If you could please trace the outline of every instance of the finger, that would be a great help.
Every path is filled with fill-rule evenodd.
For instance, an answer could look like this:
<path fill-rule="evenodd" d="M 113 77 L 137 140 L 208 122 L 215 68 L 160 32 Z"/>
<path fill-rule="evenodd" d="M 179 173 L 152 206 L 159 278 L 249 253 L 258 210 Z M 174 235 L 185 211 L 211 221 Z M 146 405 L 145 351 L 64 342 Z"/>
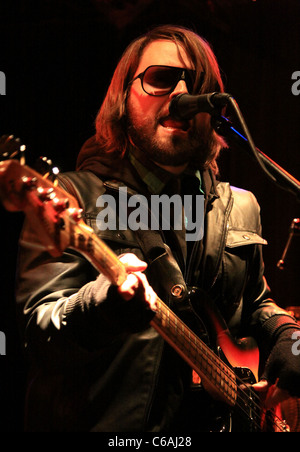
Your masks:
<path fill-rule="evenodd" d="M 262 380 L 261 380 L 257 383 L 253 384 L 252 387 L 258 394 L 263 405 L 264 403 L 265 405 L 265 400 L 267 396 L 270 385 L 268 381 L 264 379 Z"/>
<path fill-rule="evenodd" d="M 147 263 L 139 259 L 135 254 L 131 253 L 127 253 L 119 257 L 120 261 L 125 264 L 127 272 L 135 272 L 142 271 L 146 270 L 147 266 Z"/>
<path fill-rule="evenodd" d="M 271 409 L 276 407 L 279 404 L 286 400 L 290 397 L 289 393 L 285 390 L 282 389 L 277 386 L 277 383 L 271 385 L 267 380 L 262 380 L 252 386 L 262 397 L 264 404 L 267 409 Z"/>
<path fill-rule="evenodd" d="M 126 279 L 122 285 L 119 288 L 120 293 L 125 293 L 127 292 L 131 294 L 129 295 L 134 295 L 137 291 L 142 289 L 142 293 L 146 294 L 146 290 L 148 295 L 149 293 L 150 295 L 150 287 L 146 277 L 143 273 L 139 272 L 133 272 L 135 273 L 130 273 L 128 274 Z"/>
<path fill-rule="evenodd" d="M 145 287 L 145 298 L 151 310 L 156 311 L 157 309 L 157 297 L 151 286 L 149 284 Z"/>
<path fill-rule="evenodd" d="M 120 294 L 126 301 L 131 299 L 135 294 L 140 284 L 139 280 L 135 274 L 131 273 L 130 273 L 122 285 L 118 287 L 118 291 Z"/>
<path fill-rule="evenodd" d="M 260 380 L 259 382 L 252 385 L 253 389 L 260 393 L 263 393 L 268 391 L 270 386 L 269 382 L 266 380 Z"/>
<path fill-rule="evenodd" d="M 276 406 L 286 400 L 290 397 L 289 393 L 285 390 L 282 389 L 277 386 L 273 385 L 270 389 L 268 393 L 265 401 L 265 405 L 267 409 L 275 408 Z"/>
<path fill-rule="evenodd" d="M 157 295 L 149 284 L 147 279 L 145 275 L 139 271 L 135 273 L 130 273 L 125 281 L 118 289 L 119 292 L 123 298 L 127 301 L 131 299 L 138 291 L 140 291 L 140 295 L 144 297 L 144 302 L 149 306 L 151 310 L 156 311 L 157 307 Z"/>

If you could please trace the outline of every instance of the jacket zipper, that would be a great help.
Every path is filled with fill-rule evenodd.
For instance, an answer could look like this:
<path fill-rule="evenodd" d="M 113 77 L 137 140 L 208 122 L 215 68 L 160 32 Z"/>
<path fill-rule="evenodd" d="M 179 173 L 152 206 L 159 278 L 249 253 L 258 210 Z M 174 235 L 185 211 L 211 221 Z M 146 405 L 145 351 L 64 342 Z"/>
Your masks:
<path fill-rule="evenodd" d="M 217 268 L 216 273 L 212 281 L 211 288 L 213 287 L 217 279 L 221 262 L 225 247 L 227 237 L 229 228 L 229 216 L 231 212 L 233 204 L 233 198 L 232 195 L 225 211 L 225 225 L 222 236 L 222 244 L 221 251 L 219 256 Z"/>

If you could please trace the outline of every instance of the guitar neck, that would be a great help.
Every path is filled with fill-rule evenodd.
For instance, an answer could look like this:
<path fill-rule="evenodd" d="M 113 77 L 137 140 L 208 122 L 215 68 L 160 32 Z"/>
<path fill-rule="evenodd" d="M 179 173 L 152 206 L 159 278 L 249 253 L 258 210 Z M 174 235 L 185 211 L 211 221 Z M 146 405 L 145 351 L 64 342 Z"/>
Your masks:
<path fill-rule="evenodd" d="M 115 254 L 80 217 L 77 201 L 60 187 L 53 185 L 51 181 L 41 177 L 37 172 L 12 160 L 0 163 L 0 198 L 8 210 L 19 210 L 24 211 L 28 219 L 35 224 L 41 224 L 41 238 L 49 253 L 57 257 L 67 248 L 73 248 L 82 253 L 98 271 L 102 272 L 114 285 L 119 286 L 125 281 L 127 274 L 125 265 L 119 260 Z M 152 325 L 162 336 L 201 377 L 205 386 L 222 399 L 231 405 L 235 404 L 237 387 L 234 373 L 157 297 L 157 312 L 152 321 Z"/>
<path fill-rule="evenodd" d="M 235 404 L 237 397 L 237 388 L 236 377 L 233 371 L 177 316 L 174 313 L 157 295 L 156 298 L 156 316 L 151 320 L 151 325 L 178 353 L 202 379 L 204 385 L 214 396 L 232 406 Z M 100 239 L 96 235 L 92 229 L 86 226 L 83 222 L 77 225 L 77 234 L 74 235 L 72 240 L 75 248 L 79 249 L 93 264 L 98 270 L 106 275 L 112 283 L 118 286 L 122 284 L 126 277 L 126 268 L 109 247 Z M 87 236 L 87 233 L 89 238 L 88 242 L 82 240 L 82 235 Z"/>
<path fill-rule="evenodd" d="M 151 324 L 159 333 L 177 352 L 192 368 L 202 379 L 204 387 L 217 398 L 230 405 L 234 406 L 237 398 L 237 386 L 235 374 L 187 325 L 182 322 L 182 320 L 171 311 L 168 306 L 157 297 L 156 304 L 157 308 L 155 316 L 151 322 Z"/>

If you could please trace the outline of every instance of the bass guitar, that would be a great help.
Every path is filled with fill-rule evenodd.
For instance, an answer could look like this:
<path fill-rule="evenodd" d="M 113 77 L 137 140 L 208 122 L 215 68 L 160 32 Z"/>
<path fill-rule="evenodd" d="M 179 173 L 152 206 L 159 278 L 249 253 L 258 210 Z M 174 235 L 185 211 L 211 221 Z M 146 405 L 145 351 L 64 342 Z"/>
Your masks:
<path fill-rule="evenodd" d="M 262 431 L 287 432 L 289 428 L 276 412 L 270 417 L 262 405 L 258 396 L 250 386 L 258 379 L 258 365 L 259 357 L 257 348 L 244 349 L 243 341 L 238 344 L 232 338 L 227 328 L 216 316 L 213 320 L 218 345 L 227 360 L 221 359 L 220 355 L 214 351 L 199 337 L 157 296 L 156 305 L 156 313 L 151 322 L 152 327 L 171 345 L 193 370 L 194 374 L 200 378 L 204 388 L 217 400 L 229 408 L 229 412 L 247 420 L 247 431 Z M 58 185 L 31 168 L 12 159 L 0 162 L 0 199 L 7 211 L 23 211 L 29 221 L 40 227 L 40 238 L 50 254 L 58 257 L 68 248 L 73 248 L 85 256 L 98 271 L 106 275 L 114 285 L 119 286 L 127 279 L 126 267 L 111 250 L 82 219 L 82 211 L 79 207 L 77 200 Z"/>

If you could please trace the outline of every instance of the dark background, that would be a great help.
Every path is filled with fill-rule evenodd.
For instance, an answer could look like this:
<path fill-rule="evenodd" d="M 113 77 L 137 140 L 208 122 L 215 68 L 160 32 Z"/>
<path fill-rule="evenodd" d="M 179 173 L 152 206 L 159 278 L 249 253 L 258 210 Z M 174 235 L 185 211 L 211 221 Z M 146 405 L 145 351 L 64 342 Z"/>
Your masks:
<path fill-rule="evenodd" d="M 27 162 L 30 166 L 40 156 L 50 157 L 62 171 L 72 170 L 79 150 L 84 141 L 94 133 L 94 120 L 119 57 L 129 42 L 152 26 L 164 23 L 176 23 L 192 28 L 211 43 L 223 72 L 227 90 L 236 98 L 257 147 L 299 180 L 300 122 L 300 97 L 292 94 L 292 74 L 300 69 L 300 0 L 165 0 L 119 0 L 76 0 L 12 1 L 1 1 L 0 12 L 0 70 L 6 74 L 6 96 L 0 96 L 0 135 L 12 134 L 20 138 L 27 147 Z M 264 250 L 267 278 L 277 302 L 283 307 L 299 305 L 298 291 L 299 265 L 299 237 L 294 237 L 287 258 L 285 271 L 279 271 L 276 266 L 285 246 L 292 220 L 299 216 L 299 204 L 295 196 L 280 189 L 270 182 L 245 151 L 234 148 L 223 153 L 220 162 L 222 179 L 254 192 L 262 208 L 263 235 L 269 244 Z M 15 319 L 14 284 L 18 236 L 23 218 L 22 214 L 7 212 L 0 206 L 1 219 L 0 330 L 6 334 L 8 354 L 0 360 L 0 431 L 21 431 L 24 370 Z"/>

